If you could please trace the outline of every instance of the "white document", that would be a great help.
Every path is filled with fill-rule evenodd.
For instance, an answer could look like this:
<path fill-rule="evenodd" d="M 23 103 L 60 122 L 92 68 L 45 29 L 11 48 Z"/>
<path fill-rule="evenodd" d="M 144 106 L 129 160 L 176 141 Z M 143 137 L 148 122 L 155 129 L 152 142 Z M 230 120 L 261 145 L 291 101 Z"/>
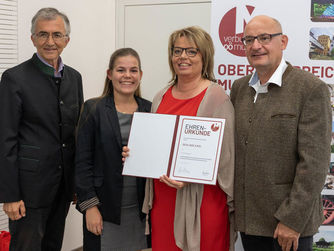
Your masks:
<path fill-rule="evenodd" d="M 195 183 L 212 184 L 216 184 L 216 181 L 224 129 L 225 123 L 224 119 L 189 116 L 183 116 L 135 112 L 133 119 L 128 144 L 130 150 L 129 155 L 124 162 L 123 175 L 153 178 L 158 178 L 164 174 L 175 180 Z"/>

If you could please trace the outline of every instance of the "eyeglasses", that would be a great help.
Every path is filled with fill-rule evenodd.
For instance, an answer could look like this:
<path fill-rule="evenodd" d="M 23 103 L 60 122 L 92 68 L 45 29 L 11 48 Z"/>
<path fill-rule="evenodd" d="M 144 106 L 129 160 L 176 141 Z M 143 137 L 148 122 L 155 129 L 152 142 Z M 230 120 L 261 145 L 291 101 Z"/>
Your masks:
<path fill-rule="evenodd" d="M 264 33 L 266 34 L 261 34 L 257 36 L 246 36 L 242 38 L 241 39 L 241 40 L 245 46 L 251 46 L 254 42 L 256 38 L 260 44 L 265 45 L 269 43 L 270 43 L 271 39 L 276 36 L 281 35 L 282 35 L 282 33 L 268 34 Z"/>
<path fill-rule="evenodd" d="M 55 41 L 53 42 L 58 42 L 62 40 L 65 37 L 67 37 L 67 35 L 65 35 L 60 32 L 56 32 L 50 33 L 42 31 L 36 34 L 34 34 L 35 37 L 42 42 L 44 42 L 48 40 L 50 36 L 51 33 L 52 39 Z"/>
<path fill-rule="evenodd" d="M 190 57 L 195 57 L 197 54 L 199 50 L 198 48 L 193 48 L 191 47 L 187 48 L 177 47 L 173 47 L 172 50 L 173 56 L 178 57 L 180 57 L 182 55 L 183 51 L 185 51 L 187 56 Z"/>

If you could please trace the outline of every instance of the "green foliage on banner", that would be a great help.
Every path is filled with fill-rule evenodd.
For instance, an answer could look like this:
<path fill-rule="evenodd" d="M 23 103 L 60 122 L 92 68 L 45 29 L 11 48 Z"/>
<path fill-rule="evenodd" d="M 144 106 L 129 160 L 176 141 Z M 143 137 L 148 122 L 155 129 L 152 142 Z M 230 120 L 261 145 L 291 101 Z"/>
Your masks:
<path fill-rule="evenodd" d="M 322 16 L 323 13 L 329 5 L 330 4 L 319 4 L 315 3 L 314 6 L 314 15 L 315 17 Z"/>
<path fill-rule="evenodd" d="M 314 242 L 313 244 L 313 246 L 312 250 L 315 251 L 334 251 L 334 242 L 330 242 L 330 246 L 326 248 L 322 248 L 318 247 L 317 246 Z M 322 239 L 325 240 L 322 238 L 320 239 L 318 240 L 320 241 Z"/>

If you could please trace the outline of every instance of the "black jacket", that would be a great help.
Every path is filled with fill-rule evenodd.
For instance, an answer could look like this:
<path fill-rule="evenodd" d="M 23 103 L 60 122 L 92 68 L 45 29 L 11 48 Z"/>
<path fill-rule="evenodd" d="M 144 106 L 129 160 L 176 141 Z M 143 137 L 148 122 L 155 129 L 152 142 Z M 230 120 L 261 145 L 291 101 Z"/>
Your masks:
<path fill-rule="evenodd" d="M 82 202 L 97 196 L 101 202 L 100 211 L 104 220 L 112 222 L 116 224 L 120 224 L 120 218 L 123 182 L 122 171 L 123 166 L 121 153 L 122 149 L 121 136 L 117 113 L 114 102 L 113 96 L 110 95 L 103 98 L 91 99 L 85 102 L 80 119 L 77 137 L 76 164 L 76 190 L 78 198 L 78 203 Z M 137 194 L 141 218 L 145 217 L 141 212 L 145 189 L 145 179 L 141 178 L 137 178 Z M 136 97 L 139 112 L 150 112 L 151 106 L 151 102 L 141 98 Z"/>
<path fill-rule="evenodd" d="M 69 201 L 73 198 L 74 182 L 75 127 L 79 118 L 80 108 L 83 102 L 82 81 L 81 76 L 77 71 L 66 65 L 64 66 L 63 77 L 59 78 L 53 77 L 53 70 L 41 62 L 35 54 L 32 58 L 15 67 L 8 70 L 3 73 L 0 85 L 0 202 L 11 202 L 23 200 L 26 206 L 34 208 L 50 206 L 54 199 L 63 175 L 64 175 L 66 193 Z"/>

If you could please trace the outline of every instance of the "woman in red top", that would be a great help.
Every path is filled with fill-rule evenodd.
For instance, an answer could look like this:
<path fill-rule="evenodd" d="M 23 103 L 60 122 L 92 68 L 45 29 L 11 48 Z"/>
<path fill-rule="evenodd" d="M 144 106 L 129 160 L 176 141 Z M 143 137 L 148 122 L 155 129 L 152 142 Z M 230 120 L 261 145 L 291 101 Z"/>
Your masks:
<path fill-rule="evenodd" d="M 171 84 L 159 92 L 153 100 L 152 111 L 157 113 L 224 118 L 226 122 L 216 185 L 205 185 L 181 182 L 173 180 L 164 175 L 158 180 L 147 179 L 143 211 L 147 213 L 151 210 L 152 242 L 153 251 L 193 250 L 210 251 L 230 251 L 234 249 L 233 202 L 234 156 L 234 110 L 229 98 L 225 93 L 222 87 L 215 83 L 213 68 L 214 47 L 210 35 L 199 27 L 190 27 L 173 32 L 169 39 L 169 64 L 172 74 Z"/>

